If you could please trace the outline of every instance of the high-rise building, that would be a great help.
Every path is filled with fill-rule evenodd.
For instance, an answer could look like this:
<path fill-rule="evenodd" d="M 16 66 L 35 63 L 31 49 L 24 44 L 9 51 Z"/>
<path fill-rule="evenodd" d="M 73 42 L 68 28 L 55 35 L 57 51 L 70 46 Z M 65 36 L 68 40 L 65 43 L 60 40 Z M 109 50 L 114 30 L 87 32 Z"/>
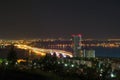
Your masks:
<path fill-rule="evenodd" d="M 82 38 L 81 34 L 77 34 L 79 35 L 72 35 L 73 47 L 73 52 L 74 50 L 73 56 L 76 57 L 80 57 L 81 44 L 81 38 L 82 40 L 81 36 Z"/>

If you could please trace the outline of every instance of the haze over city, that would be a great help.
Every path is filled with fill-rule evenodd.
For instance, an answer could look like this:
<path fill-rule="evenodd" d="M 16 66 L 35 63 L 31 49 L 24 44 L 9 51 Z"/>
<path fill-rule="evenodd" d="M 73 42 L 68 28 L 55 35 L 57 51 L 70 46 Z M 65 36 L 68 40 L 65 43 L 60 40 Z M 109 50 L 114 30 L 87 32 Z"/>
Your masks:
<path fill-rule="evenodd" d="M 77 1 L 71 0 L 62 0 L 58 1 L 54 0 L 44 0 L 46 1 L 35 0 L 23 1 L 25 0 L 15 1 L 14 0 L 12 1 L 10 0 L 7 2 L 4 1 L 0 3 L 0 29 L 0 38 L 5 39 L 15 39 L 34 38 L 59 38 L 57 37 L 70 38 L 71 36 L 71 34 L 75 34 L 82 33 L 85 39 L 86 38 L 97 38 L 101 39 L 106 38 L 120 38 L 120 30 L 119 32 L 120 26 L 119 20 L 120 18 L 120 9 L 119 11 L 120 6 L 120 2 L 118 1 L 108 0 L 110 1 L 92 0 L 82 0 Z"/>

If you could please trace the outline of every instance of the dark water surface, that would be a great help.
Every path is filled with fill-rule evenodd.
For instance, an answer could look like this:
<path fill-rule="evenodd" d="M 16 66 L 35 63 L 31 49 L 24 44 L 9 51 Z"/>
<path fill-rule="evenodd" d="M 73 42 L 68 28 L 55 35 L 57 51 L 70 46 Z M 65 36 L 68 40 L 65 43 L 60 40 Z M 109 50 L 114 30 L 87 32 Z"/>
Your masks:
<path fill-rule="evenodd" d="M 94 49 L 95 51 L 96 58 L 97 57 L 116 57 L 120 58 L 120 48 L 111 48 L 97 47 L 91 47 L 87 48 L 84 49 Z"/>

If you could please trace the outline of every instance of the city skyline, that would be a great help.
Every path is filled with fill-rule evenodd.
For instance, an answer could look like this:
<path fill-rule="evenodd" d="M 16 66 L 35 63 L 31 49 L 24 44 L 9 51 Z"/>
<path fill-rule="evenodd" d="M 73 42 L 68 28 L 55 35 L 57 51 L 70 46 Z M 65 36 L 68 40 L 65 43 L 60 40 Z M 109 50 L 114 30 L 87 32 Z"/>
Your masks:
<path fill-rule="evenodd" d="M 52 0 L 41 1 L 37 0 L 32 0 L 34 1 L 14 1 L 2 2 L 0 6 L 1 11 L 0 16 L 1 17 L 0 22 L 0 38 L 5 39 L 16 39 L 35 38 L 60 38 L 58 37 L 67 38 L 71 38 L 72 33 L 73 34 L 77 34 L 81 33 L 83 36 L 83 38 L 93 38 L 98 39 L 111 38 L 120 38 L 120 30 L 119 32 L 120 26 L 119 20 L 120 18 L 120 12 L 119 7 L 120 9 L 119 1 L 108 1 L 110 2 L 104 1 L 89 0 L 83 1 L 78 1 L 78 2 L 71 0 L 58 1 Z"/>

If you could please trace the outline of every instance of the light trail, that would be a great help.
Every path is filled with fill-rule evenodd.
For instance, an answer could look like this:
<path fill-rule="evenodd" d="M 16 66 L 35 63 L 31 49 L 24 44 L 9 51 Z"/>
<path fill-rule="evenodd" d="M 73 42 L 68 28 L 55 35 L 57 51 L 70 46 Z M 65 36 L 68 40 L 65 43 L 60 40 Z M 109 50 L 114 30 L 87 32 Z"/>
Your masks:
<path fill-rule="evenodd" d="M 67 56 L 67 55 L 71 57 L 73 57 L 72 53 L 70 52 L 65 51 L 61 50 L 51 49 L 45 49 L 33 47 L 26 45 L 19 44 L 15 44 L 16 47 L 22 49 L 28 50 L 42 56 L 46 55 L 48 53 L 52 53 L 56 52 L 56 55 L 62 54 L 63 56 Z"/>

